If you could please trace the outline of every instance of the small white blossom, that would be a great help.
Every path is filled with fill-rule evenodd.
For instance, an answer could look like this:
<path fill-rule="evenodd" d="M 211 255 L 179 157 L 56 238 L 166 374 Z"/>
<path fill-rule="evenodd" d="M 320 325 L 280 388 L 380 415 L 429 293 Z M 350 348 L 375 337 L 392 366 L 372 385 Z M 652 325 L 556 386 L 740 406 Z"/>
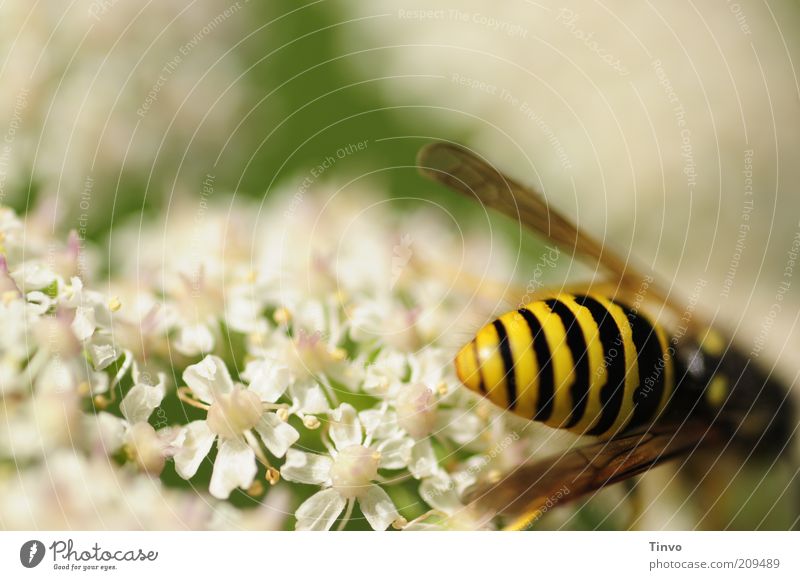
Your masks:
<path fill-rule="evenodd" d="M 321 490 L 304 502 L 296 511 L 297 530 L 329 530 L 345 508 L 349 512 L 356 501 L 360 504 L 362 512 L 373 529 L 384 530 L 398 518 L 398 513 L 392 501 L 382 487 L 374 482 L 378 477 L 378 469 L 396 466 L 396 450 L 387 445 L 372 445 L 368 438 L 364 438 L 362 426 L 354 408 L 346 403 L 331 411 L 329 435 L 333 443 L 327 456 L 291 449 L 280 472 L 286 480 L 323 486 Z"/>
<path fill-rule="evenodd" d="M 176 440 L 177 451 L 175 455 L 176 469 L 181 477 L 188 479 L 194 476 L 202 460 L 209 452 L 213 443 L 217 441 L 217 453 L 209 489 L 214 498 L 226 499 L 236 487 L 247 489 L 253 482 L 257 472 L 256 457 L 264 458 L 259 442 L 252 433 L 257 433 L 261 441 L 275 457 L 283 457 L 287 451 L 299 438 L 299 433 L 275 413 L 266 411 L 264 405 L 271 398 L 264 388 L 252 389 L 233 382 L 225 364 L 219 357 L 208 355 L 200 362 L 187 368 L 183 374 L 184 381 L 198 401 L 207 406 L 207 419 L 191 422 L 182 429 Z"/>

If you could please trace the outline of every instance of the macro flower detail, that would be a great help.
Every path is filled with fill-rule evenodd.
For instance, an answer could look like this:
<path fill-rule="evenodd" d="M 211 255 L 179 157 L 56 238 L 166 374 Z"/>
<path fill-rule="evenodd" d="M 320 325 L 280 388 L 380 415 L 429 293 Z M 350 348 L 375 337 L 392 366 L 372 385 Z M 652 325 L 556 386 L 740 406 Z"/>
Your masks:
<path fill-rule="evenodd" d="M 147 422 L 149 418 L 165 397 L 165 376 L 161 373 L 157 385 L 150 385 L 143 380 L 136 365 L 133 366 L 134 384 L 120 403 L 121 419 L 106 412 L 98 413 L 97 418 L 104 444 L 109 454 L 123 449 L 127 460 L 132 461 L 141 470 L 158 476 L 163 469 L 167 458 L 172 452 L 172 441 L 175 435 L 174 429 L 168 428 L 157 430 Z"/>
<path fill-rule="evenodd" d="M 207 411 L 207 419 L 194 421 L 184 427 L 176 440 L 177 451 L 175 457 L 176 469 L 181 477 L 188 479 L 194 476 L 202 460 L 210 452 L 213 442 L 217 441 L 217 454 L 208 491 L 215 497 L 225 500 L 236 487 L 248 489 L 257 475 L 257 460 L 262 463 L 271 482 L 276 481 L 277 471 L 271 465 L 261 446 L 280 459 L 299 438 L 299 432 L 268 409 L 271 396 L 233 382 L 223 360 L 208 354 L 201 362 L 187 367 L 182 376 L 187 385 L 181 400 Z"/>
<path fill-rule="evenodd" d="M 394 458 L 381 452 L 381 446 L 372 446 L 369 437 L 364 438 L 362 426 L 354 408 L 348 404 L 342 404 L 330 413 L 329 435 L 332 442 L 328 447 L 328 456 L 291 449 L 280 472 L 286 480 L 322 486 L 322 490 L 313 495 L 298 508 L 296 514 L 298 530 L 329 530 L 344 511 L 341 527 L 349 520 L 356 502 L 372 528 L 376 530 L 384 530 L 397 520 L 399 515 L 389 495 L 375 481 L 379 479 L 378 469 L 391 465 Z"/>

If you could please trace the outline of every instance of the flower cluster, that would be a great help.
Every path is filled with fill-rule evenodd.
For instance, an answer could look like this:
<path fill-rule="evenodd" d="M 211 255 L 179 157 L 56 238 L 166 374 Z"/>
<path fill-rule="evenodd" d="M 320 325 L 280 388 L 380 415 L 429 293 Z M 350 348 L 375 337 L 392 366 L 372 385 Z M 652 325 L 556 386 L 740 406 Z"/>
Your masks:
<path fill-rule="evenodd" d="M 0 454 L 0 481 L 14 480 L 17 493 L 41 493 L 41 505 L 58 500 L 58 485 L 21 488 L 15 470 L 30 475 L 62 468 L 77 477 L 94 470 L 102 471 L 82 493 L 90 495 L 117 473 L 126 504 L 153 493 L 169 504 L 172 517 L 154 522 L 132 510 L 139 527 L 266 528 L 290 526 L 306 530 L 426 527 L 435 519 L 449 526 L 483 527 L 490 522 L 465 510 L 458 493 L 472 481 L 470 464 L 510 431 L 501 414 L 460 388 L 451 367 L 452 354 L 474 314 L 495 307 L 499 298 L 476 295 L 467 280 L 503 266 L 503 256 L 471 252 L 468 266 L 453 264 L 455 239 L 440 221 L 426 214 L 365 213 L 363 199 L 324 204 L 287 198 L 260 210 L 237 200 L 227 206 L 176 207 L 171 221 L 121 229 L 109 243 L 115 275 L 99 281 L 86 266 L 91 247 L 70 233 L 61 244 L 38 234 L 8 210 L 0 212 L 0 317 L 2 324 Z M 84 514 L 62 514 L 79 522 Z M 426 242 L 416 245 L 410 231 Z"/>

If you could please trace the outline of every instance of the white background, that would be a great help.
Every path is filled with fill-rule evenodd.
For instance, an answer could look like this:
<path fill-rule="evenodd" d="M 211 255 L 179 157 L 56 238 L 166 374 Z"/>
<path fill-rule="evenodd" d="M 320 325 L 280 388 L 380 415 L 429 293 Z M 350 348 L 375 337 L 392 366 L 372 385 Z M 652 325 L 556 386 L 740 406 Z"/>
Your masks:
<path fill-rule="evenodd" d="M 455 533 L 356 533 L 330 534 L 289 532 L 8 532 L 0 534 L 0 578 L 75 578 L 185 578 L 186 573 L 201 578 L 319 578 L 323 580 L 373 578 L 440 578 L 444 574 L 451 578 L 515 578 L 519 576 L 565 578 L 588 572 L 594 577 L 619 579 L 636 578 L 799 578 L 800 534 L 783 532 L 664 532 Z M 49 548 L 52 541 L 73 539 L 76 551 L 99 543 L 103 549 L 157 550 L 160 554 L 155 562 L 118 563 L 117 571 L 56 571 Z M 696 570 L 649 570 L 649 562 L 656 559 L 680 561 L 714 561 L 741 558 L 780 558 L 779 569 Z M 24 541 L 38 538 L 49 550 L 39 567 L 27 570 L 19 562 L 19 551 Z M 649 541 L 682 545 L 681 552 L 655 552 L 650 550 Z"/>

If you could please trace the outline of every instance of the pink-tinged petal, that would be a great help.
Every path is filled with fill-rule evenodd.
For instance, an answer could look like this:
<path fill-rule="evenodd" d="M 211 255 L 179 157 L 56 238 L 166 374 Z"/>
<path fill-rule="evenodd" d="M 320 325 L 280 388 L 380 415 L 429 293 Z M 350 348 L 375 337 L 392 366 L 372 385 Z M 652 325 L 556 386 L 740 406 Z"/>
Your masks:
<path fill-rule="evenodd" d="M 298 440 L 300 436 L 297 430 L 286 422 L 281 420 L 275 413 L 265 413 L 255 428 L 261 437 L 268 450 L 277 457 L 283 457 L 291 446 Z"/>
<path fill-rule="evenodd" d="M 208 355 L 198 363 L 186 368 L 183 374 L 183 379 L 197 397 L 204 402 L 209 404 L 213 403 L 216 395 L 232 392 L 233 388 L 233 383 L 225 363 L 218 356 Z"/>
<path fill-rule="evenodd" d="M 319 492 L 313 495 L 309 498 L 297 509 L 296 516 L 297 520 L 295 530 L 314 531 L 328 531 L 344 509 L 347 501 L 334 489 L 328 489 Z"/>
<path fill-rule="evenodd" d="M 374 530 L 382 531 L 387 529 L 398 517 L 397 511 L 391 499 L 385 491 L 379 485 L 372 485 L 368 491 L 359 498 L 359 504 L 364 515 Z"/>
<path fill-rule="evenodd" d="M 328 482 L 332 465 L 332 461 L 329 457 L 321 455 L 308 453 L 292 449 L 288 449 L 285 462 L 281 468 L 281 474 L 284 479 L 301 483 L 322 485 Z"/>
<path fill-rule="evenodd" d="M 220 440 L 217 457 L 216 457 L 209 488 L 211 495 L 219 499 L 227 499 L 232 491 L 238 487 L 246 489 L 252 485 L 257 472 L 256 458 L 254 450 L 242 440 L 235 439 Z"/>
<path fill-rule="evenodd" d="M 190 423 L 183 427 L 175 442 L 177 450 L 174 457 L 177 472 L 183 479 L 188 479 L 194 476 L 201 462 L 208 454 L 216 436 L 208 427 L 206 421 L 201 420 Z"/>

